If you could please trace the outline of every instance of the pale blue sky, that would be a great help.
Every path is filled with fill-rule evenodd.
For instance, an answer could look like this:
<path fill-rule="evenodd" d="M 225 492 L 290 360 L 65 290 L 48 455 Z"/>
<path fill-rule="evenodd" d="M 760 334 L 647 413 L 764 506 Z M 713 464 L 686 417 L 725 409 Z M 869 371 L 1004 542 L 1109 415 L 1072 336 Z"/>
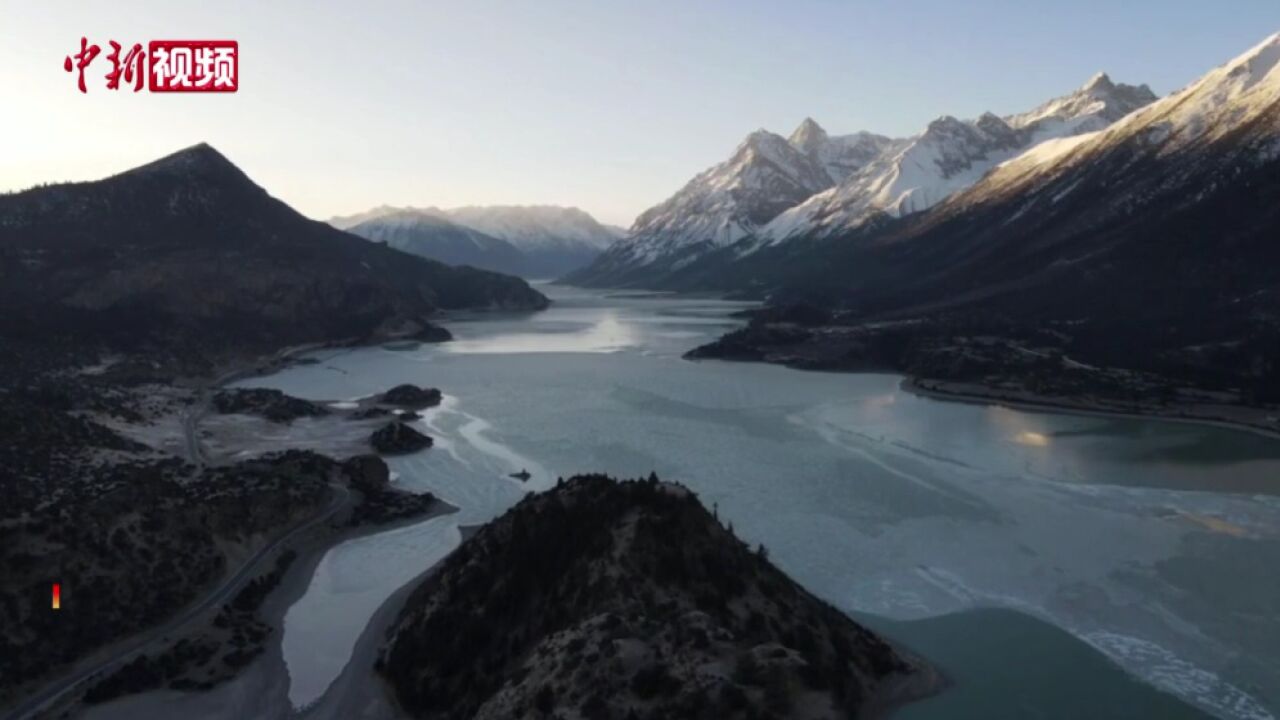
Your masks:
<path fill-rule="evenodd" d="M 670 195 L 693 174 L 726 157 L 745 134 L 761 126 L 786 135 L 808 114 L 833 133 L 867 130 L 896 135 L 913 134 L 935 116 L 1018 112 L 1079 85 L 1101 69 L 1120 82 L 1148 82 L 1159 95 L 1174 90 L 1280 29 L 1278 0 L 1063 0 L 1051 3 L 1008 0 L 904 0 L 751 2 L 739 0 L 377 2 L 257 1 L 184 3 L 171 0 L 96 2 L 0 0 L 0 190 L 46 181 L 100 177 L 196 142 L 209 141 L 277 196 L 315 218 L 353 212 L 381 203 L 428 205 L 539 203 L 578 205 L 605 221 L 627 225 L 638 212 Z M 105 47 L 109 38 L 126 44 L 154 39 L 227 38 L 241 41 L 241 91 L 233 96 L 111 93 L 103 86 L 104 56 L 91 65 L 90 94 L 82 97 L 60 65 L 83 35 Z"/>

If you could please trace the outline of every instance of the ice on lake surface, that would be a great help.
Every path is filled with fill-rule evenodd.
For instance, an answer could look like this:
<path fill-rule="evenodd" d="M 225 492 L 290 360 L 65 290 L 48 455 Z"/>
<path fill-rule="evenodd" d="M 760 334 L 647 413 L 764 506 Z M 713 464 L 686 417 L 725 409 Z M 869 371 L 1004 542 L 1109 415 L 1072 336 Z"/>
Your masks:
<path fill-rule="evenodd" d="M 807 373 L 766 365 L 685 361 L 680 354 L 738 323 L 728 315 L 744 305 L 700 298 L 613 296 L 552 286 L 553 308 L 530 315 L 474 316 L 447 323 L 457 341 L 404 352 L 375 348 L 317 353 L 321 361 L 246 382 L 313 399 L 336 400 L 367 396 L 405 381 L 442 388 L 449 399 L 419 423 L 438 441 L 434 449 L 391 462 L 400 485 L 432 491 L 460 508 L 456 514 L 343 543 L 324 557 L 305 595 L 288 612 L 282 642 L 295 707 L 316 701 L 341 671 L 361 630 L 382 600 L 458 544 L 458 526 L 483 522 L 561 475 L 602 471 L 621 476 L 658 475 L 690 485 L 749 541 L 767 544 L 773 560 L 814 593 L 919 648 L 957 676 L 957 690 L 908 710 L 908 717 L 947 717 L 982 704 L 999 690 L 964 678 L 977 662 L 946 641 L 961 622 L 994 630 L 983 637 L 1002 637 L 1028 623 L 1045 631 L 1025 633 L 1032 655 L 1075 657 L 1082 647 L 1101 662 L 1038 692 L 1078 699 L 1045 701 L 1044 717 L 1078 717 L 1090 711 L 1088 685 L 1108 680 L 1108 703 L 1148 702 L 1152 686 L 1223 718 L 1271 718 L 1280 705 L 1280 442 L 1224 429 L 1162 422 L 1032 413 L 923 399 L 900 390 L 897 376 Z M 1011 659 L 986 656 L 991 675 L 1014 670 Z M 534 475 L 527 486 L 507 476 L 522 468 Z M 1150 685 L 1134 683 L 1102 656 Z M 980 607 L 1014 612 L 972 615 Z"/>

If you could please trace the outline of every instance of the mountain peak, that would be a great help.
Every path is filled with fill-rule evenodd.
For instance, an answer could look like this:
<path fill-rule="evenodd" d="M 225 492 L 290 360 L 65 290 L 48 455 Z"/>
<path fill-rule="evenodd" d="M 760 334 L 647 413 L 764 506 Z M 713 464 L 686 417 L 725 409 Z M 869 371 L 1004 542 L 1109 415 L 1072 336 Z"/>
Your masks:
<path fill-rule="evenodd" d="M 1245 53 L 1231 61 L 1227 64 L 1226 68 L 1230 76 L 1247 76 L 1252 82 L 1256 82 L 1269 75 L 1280 66 L 1280 33 L 1275 33 L 1268 37 Z"/>
<path fill-rule="evenodd" d="M 1089 78 L 1089 79 L 1081 88 L 1081 92 L 1100 91 L 1106 91 L 1114 89 L 1115 85 L 1109 76 L 1106 72 L 1099 71 Z"/>
<path fill-rule="evenodd" d="M 1265 38 L 1235 61 L 1238 62 L 1242 59 L 1254 58 L 1267 53 L 1269 51 L 1274 52 L 1280 49 L 1280 32 L 1276 32 Z"/>
<path fill-rule="evenodd" d="M 195 163 L 232 164 L 226 157 L 207 142 L 199 142 L 199 143 L 177 151 L 154 162 L 172 161 L 186 163 Z"/>
<path fill-rule="evenodd" d="M 1015 132 L 1006 121 L 993 113 L 987 111 L 975 121 L 974 126 L 992 139 L 1008 145 L 1014 145 L 1018 143 Z"/>
<path fill-rule="evenodd" d="M 982 114 L 975 122 L 979 125 L 985 125 L 1002 126 L 1006 125 L 1005 121 L 997 115 L 989 111 Z"/>
<path fill-rule="evenodd" d="M 738 153 L 739 157 L 743 157 L 741 153 L 750 153 L 770 159 L 774 159 L 779 153 L 784 152 L 782 148 L 789 144 L 782 137 L 768 130 L 761 128 L 749 134 L 740 147 Z"/>
<path fill-rule="evenodd" d="M 807 153 L 817 148 L 828 139 L 828 134 L 817 122 L 810 117 L 806 117 L 789 137 L 788 142 L 795 148 Z"/>
<path fill-rule="evenodd" d="M 927 136 L 935 136 L 941 134 L 952 134 L 968 127 L 963 121 L 952 115 L 942 115 L 929 123 L 924 134 Z"/>
<path fill-rule="evenodd" d="M 206 142 L 200 142 L 123 173 L 124 175 L 167 174 L 187 176 L 206 176 L 233 173 L 238 176 L 244 176 L 239 168 L 221 153 Z"/>
<path fill-rule="evenodd" d="M 1069 123 L 1073 129 L 1073 133 L 1097 129 L 1157 100 L 1156 96 L 1147 85 L 1131 85 L 1114 82 L 1106 72 L 1097 72 L 1081 86 L 1069 94 L 1054 98 L 1028 112 L 1008 116 L 1003 119 L 1015 130 L 1051 126 L 1056 123 Z"/>

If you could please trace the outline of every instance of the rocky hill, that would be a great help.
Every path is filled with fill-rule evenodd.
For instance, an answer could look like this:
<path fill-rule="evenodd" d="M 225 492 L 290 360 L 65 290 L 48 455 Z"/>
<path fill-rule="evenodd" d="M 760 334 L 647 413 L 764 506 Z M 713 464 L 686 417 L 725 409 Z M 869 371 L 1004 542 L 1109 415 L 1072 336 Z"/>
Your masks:
<path fill-rule="evenodd" d="M 656 481 L 617 482 L 604 476 L 584 476 L 561 482 L 553 491 L 530 496 L 465 542 L 409 599 L 378 664 L 400 703 L 413 717 L 428 718 L 792 718 L 846 718 L 884 708 L 931 684 L 933 672 L 805 591 L 770 563 L 765 548 L 750 549 L 703 507 L 688 488 Z"/>

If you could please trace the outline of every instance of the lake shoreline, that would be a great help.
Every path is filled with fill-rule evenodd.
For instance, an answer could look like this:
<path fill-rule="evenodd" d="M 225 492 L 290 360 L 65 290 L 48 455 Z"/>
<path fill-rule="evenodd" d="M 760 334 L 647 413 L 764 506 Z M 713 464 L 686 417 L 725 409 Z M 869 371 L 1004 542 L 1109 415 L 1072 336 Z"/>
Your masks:
<path fill-rule="evenodd" d="M 1207 414 L 1195 414 L 1194 407 L 1186 405 L 1169 408 L 1162 408 L 1149 405 L 1129 410 L 1110 407 L 1092 400 L 1073 400 L 1055 397 L 1051 398 L 1024 391 L 1015 393 L 975 384 L 923 379 L 904 375 L 898 387 L 904 391 L 917 396 L 940 401 L 989 406 L 1000 406 L 1028 412 L 1061 414 L 1082 416 L 1150 420 L 1220 428 L 1245 432 L 1272 439 L 1280 439 L 1280 430 L 1254 423 L 1244 419 L 1235 419 Z M 1219 406 L 1226 409 L 1251 410 L 1243 407 Z"/>
<path fill-rule="evenodd" d="M 375 663 L 387 643 L 387 632 L 398 619 L 409 597 L 431 578 L 451 555 L 453 551 L 423 570 L 397 589 L 380 604 L 359 634 L 348 661 L 341 672 L 315 702 L 297 712 L 298 717 L 308 720 L 348 720 L 355 717 L 364 720 L 397 720 L 404 716 L 389 685 L 375 668 Z M 480 529 L 480 525 L 458 526 L 461 537 L 459 546 Z"/>
<path fill-rule="evenodd" d="M 69 711 L 83 711 L 83 717 L 95 720 L 164 720 L 177 716 L 190 720 L 220 720 L 230 713 L 238 717 L 287 718 L 301 713 L 307 716 L 321 707 L 330 690 L 316 703 L 300 711 L 293 708 L 288 696 L 290 686 L 288 668 L 283 658 L 284 621 L 289 608 L 306 593 L 317 567 L 329 551 L 345 542 L 428 521 L 457 512 L 458 508 L 438 498 L 435 509 L 426 515 L 382 524 L 364 524 L 309 533 L 280 551 L 293 550 L 298 555 L 277 586 L 267 596 L 258 612 L 258 619 L 273 630 L 262 654 L 229 680 L 203 692 L 186 692 L 160 688 L 125 696 L 100 705 L 73 704 L 62 709 Z M 351 670 L 350 662 L 343 675 Z M 424 574 L 434 570 L 433 564 Z"/>

